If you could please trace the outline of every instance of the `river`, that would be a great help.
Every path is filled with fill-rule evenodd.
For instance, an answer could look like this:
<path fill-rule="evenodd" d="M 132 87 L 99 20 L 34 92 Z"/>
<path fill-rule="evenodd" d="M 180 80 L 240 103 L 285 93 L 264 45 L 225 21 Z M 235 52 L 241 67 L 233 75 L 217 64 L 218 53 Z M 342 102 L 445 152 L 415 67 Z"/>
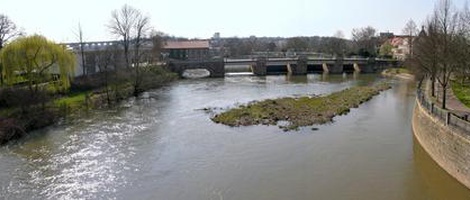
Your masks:
<path fill-rule="evenodd" d="M 393 89 L 384 92 L 344 116 L 336 117 L 333 124 L 314 126 L 320 129 L 314 132 L 309 126 L 298 131 L 285 132 L 275 126 L 261 126 L 233 128 L 211 122 L 209 114 L 200 109 L 208 107 L 230 107 L 242 103 L 269 98 L 310 94 L 326 94 L 356 85 L 366 84 L 381 79 L 375 75 L 314 75 L 297 77 L 281 76 L 256 77 L 252 76 L 238 76 L 215 79 L 181 80 L 159 89 L 145 93 L 141 98 L 129 99 L 117 108 L 92 112 L 78 119 L 38 131 L 24 140 L 0 148 L 0 198 L 5 199 L 218 199 L 254 199 L 258 200 L 291 199 L 470 199 L 470 191 L 453 179 L 435 164 L 414 139 L 411 128 L 411 117 L 414 106 L 414 82 L 393 80 Z"/>

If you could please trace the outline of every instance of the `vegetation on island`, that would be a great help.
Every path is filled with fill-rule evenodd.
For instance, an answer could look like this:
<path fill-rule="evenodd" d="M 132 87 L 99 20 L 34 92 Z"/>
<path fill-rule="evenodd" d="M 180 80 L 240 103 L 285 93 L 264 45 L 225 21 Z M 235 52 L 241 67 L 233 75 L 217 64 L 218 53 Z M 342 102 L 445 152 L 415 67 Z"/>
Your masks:
<path fill-rule="evenodd" d="M 394 77 L 404 79 L 408 79 L 412 80 L 414 79 L 414 75 L 412 73 L 409 69 L 405 68 L 401 67 L 403 68 L 390 68 L 383 71 L 382 72 L 381 74 L 384 76 L 389 77 Z"/>
<path fill-rule="evenodd" d="M 391 74 L 411 74 L 411 71 L 409 69 L 405 68 L 391 68 L 384 70 L 384 73 Z"/>
<path fill-rule="evenodd" d="M 232 126 L 269 125 L 277 125 L 286 131 L 291 130 L 295 130 L 303 126 L 309 126 L 317 124 L 324 124 L 332 121 L 335 116 L 340 115 L 347 114 L 351 108 L 355 108 L 367 101 L 382 91 L 390 88 L 390 85 L 384 82 L 370 86 L 358 86 L 347 89 L 324 96 L 310 97 L 311 96 L 298 97 L 288 97 L 276 99 L 269 99 L 262 101 L 255 102 L 240 106 L 215 115 L 212 119 L 214 122 Z M 285 125 L 278 122 L 287 122 Z"/>

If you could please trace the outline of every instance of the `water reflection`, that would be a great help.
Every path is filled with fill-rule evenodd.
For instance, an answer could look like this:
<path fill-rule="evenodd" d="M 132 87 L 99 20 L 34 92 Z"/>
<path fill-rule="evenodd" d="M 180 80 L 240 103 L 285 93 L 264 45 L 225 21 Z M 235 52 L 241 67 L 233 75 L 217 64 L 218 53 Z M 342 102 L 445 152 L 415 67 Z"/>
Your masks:
<path fill-rule="evenodd" d="M 133 173 L 139 170 L 140 166 L 130 162 L 136 153 L 136 147 L 130 142 L 135 137 L 145 137 L 145 130 L 157 121 L 147 118 L 138 106 L 124 112 L 133 121 L 122 117 L 119 112 L 109 112 L 96 114 L 93 118 L 79 120 L 79 126 L 49 128 L 41 131 L 33 141 L 27 141 L 12 149 L 12 153 L 20 157 L 25 163 L 14 172 L 15 179 L 7 186 L 8 194 L 12 197 L 27 197 L 31 194 L 35 194 L 38 198 L 57 199 L 75 199 L 79 198 L 90 199 L 110 198 L 109 194 L 113 194 L 120 188 L 125 187 L 128 183 L 126 173 Z M 28 180 L 30 184 L 24 184 L 23 180 Z"/>
<path fill-rule="evenodd" d="M 300 84 L 304 84 L 308 83 L 308 76 L 306 75 L 293 75 L 289 74 L 284 77 L 286 77 L 286 81 L 292 83 Z"/>

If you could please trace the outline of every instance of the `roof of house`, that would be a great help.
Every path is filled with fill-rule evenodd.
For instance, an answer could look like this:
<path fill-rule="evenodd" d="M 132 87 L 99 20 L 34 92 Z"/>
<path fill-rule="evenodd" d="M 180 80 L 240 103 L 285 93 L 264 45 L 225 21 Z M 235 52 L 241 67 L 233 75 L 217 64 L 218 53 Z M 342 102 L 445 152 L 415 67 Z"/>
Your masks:
<path fill-rule="evenodd" d="M 187 41 L 167 41 L 164 47 L 164 49 L 205 49 L 209 48 L 209 41 L 207 40 L 191 40 Z"/>
<path fill-rule="evenodd" d="M 395 46 L 403 45 L 408 42 L 410 37 L 406 35 L 398 35 L 394 36 L 395 37 L 389 39 L 388 42 L 390 42 L 391 45 L 397 47 Z M 413 38 L 414 40 L 414 37 Z"/>
<path fill-rule="evenodd" d="M 391 45 L 394 46 L 402 45 L 404 42 L 404 38 L 400 37 L 393 37 L 395 38 L 391 38 L 390 41 Z"/>

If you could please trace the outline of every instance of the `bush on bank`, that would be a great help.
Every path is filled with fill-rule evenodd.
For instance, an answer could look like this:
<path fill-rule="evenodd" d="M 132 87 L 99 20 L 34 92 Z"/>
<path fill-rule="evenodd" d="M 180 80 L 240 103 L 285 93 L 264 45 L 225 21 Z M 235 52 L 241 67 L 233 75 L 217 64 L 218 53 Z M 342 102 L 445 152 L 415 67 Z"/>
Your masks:
<path fill-rule="evenodd" d="M 72 114 L 78 115 L 91 109 L 97 108 L 113 104 L 134 95 L 134 90 L 132 82 L 133 74 L 122 71 L 110 71 L 110 72 L 95 74 L 85 77 L 80 77 L 72 81 L 70 90 L 65 92 L 52 92 L 47 90 L 47 85 L 33 95 L 25 88 L 20 86 L 8 87 L 0 89 L 0 144 L 4 144 L 9 141 L 23 137 L 30 131 L 45 127 L 53 124 L 59 119 Z M 159 87 L 169 82 L 178 78 L 177 74 L 171 73 L 159 66 L 152 66 L 146 68 L 141 75 L 141 82 L 139 90 L 142 92 L 150 89 Z"/>

